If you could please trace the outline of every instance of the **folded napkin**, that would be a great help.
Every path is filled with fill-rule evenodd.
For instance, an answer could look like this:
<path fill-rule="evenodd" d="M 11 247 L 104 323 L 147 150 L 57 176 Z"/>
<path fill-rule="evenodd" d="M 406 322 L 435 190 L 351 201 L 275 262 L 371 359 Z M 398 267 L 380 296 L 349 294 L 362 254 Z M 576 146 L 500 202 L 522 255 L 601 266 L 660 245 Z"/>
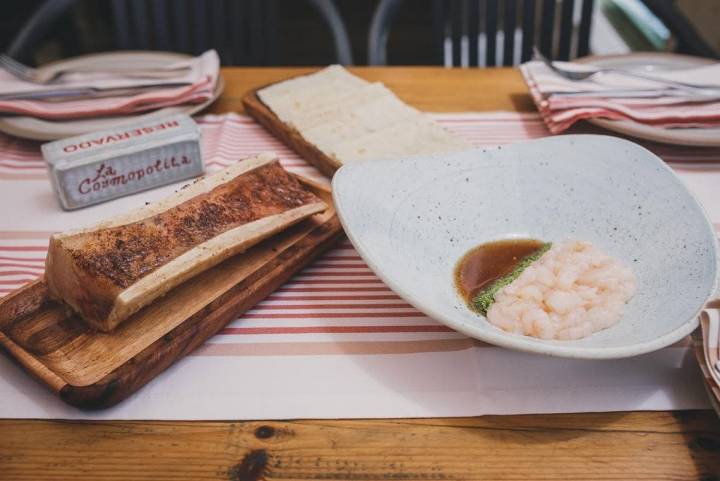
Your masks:
<path fill-rule="evenodd" d="M 189 70 L 181 70 L 178 76 L 160 79 L 143 79 L 123 77 L 98 73 L 76 73 L 64 76 L 62 82 L 49 85 L 39 85 L 19 80 L 0 69 L 0 92 L 37 92 L 66 87 L 110 89 L 133 88 L 161 84 L 158 88 L 138 90 L 134 95 L 130 90 L 123 95 L 98 98 L 92 98 L 53 100 L 0 100 L 0 113 L 15 114 L 54 120 L 129 114 L 175 105 L 191 103 L 201 103 L 211 98 L 218 78 L 220 62 L 217 54 L 213 49 L 189 61 Z"/>
<path fill-rule="evenodd" d="M 720 416 L 720 373 L 715 365 L 718 361 L 718 326 L 716 322 L 711 322 L 709 316 L 703 313 L 700 317 L 700 329 L 697 329 L 692 335 L 693 344 L 697 360 L 702 372 L 704 383 L 713 407 Z M 720 301 L 710 301 L 708 308 L 720 309 Z"/>
<path fill-rule="evenodd" d="M 590 118 L 625 119 L 664 128 L 720 126 L 720 98 L 697 95 L 687 95 L 662 83 L 630 77 L 619 74 L 603 74 L 584 81 L 573 81 L 563 78 L 540 61 L 531 61 L 520 67 L 531 94 L 545 122 L 552 133 L 561 133 L 579 120 Z M 707 66 L 683 70 L 653 73 L 653 75 L 667 79 L 720 87 L 720 63 Z M 580 70 L 588 66 L 565 63 Z"/>

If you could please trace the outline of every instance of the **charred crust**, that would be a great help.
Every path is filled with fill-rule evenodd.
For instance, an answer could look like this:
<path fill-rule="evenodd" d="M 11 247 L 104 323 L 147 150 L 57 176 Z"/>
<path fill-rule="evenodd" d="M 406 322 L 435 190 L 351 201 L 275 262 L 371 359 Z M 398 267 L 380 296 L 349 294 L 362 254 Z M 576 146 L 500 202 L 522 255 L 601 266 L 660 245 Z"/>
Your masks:
<path fill-rule="evenodd" d="M 224 232 L 250 222 L 319 200 L 275 161 L 232 179 L 171 209 L 134 223 L 100 230 L 86 234 L 81 247 L 69 250 L 74 262 L 85 274 L 105 281 L 124 289 L 168 262 L 194 247 Z M 105 306 L 98 306 L 99 311 Z"/>

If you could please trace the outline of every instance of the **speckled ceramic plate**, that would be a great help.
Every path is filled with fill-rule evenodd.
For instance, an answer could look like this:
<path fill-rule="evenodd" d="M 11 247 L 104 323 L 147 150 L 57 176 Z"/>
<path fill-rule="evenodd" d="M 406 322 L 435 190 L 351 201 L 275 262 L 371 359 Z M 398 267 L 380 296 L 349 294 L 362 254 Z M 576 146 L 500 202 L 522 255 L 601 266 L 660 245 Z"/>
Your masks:
<path fill-rule="evenodd" d="M 697 325 L 697 315 L 716 285 L 716 235 L 702 208 L 671 170 L 656 155 L 629 141 L 607 136 L 567 135 L 493 148 L 441 155 L 365 162 L 343 166 L 333 177 L 333 192 L 338 213 L 350 240 L 370 267 L 401 297 L 429 316 L 465 334 L 493 344 L 531 352 L 579 358 L 620 358 L 657 350 L 687 336 Z M 638 293 L 627 305 L 624 317 L 617 325 L 578 341 L 547 341 L 505 333 L 468 308 L 453 287 L 453 269 L 458 259 L 471 248 L 483 242 L 513 237 L 529 237 L 552 241 L 571 239 L 589 240 L 633 267 L 638 278 Z"/>

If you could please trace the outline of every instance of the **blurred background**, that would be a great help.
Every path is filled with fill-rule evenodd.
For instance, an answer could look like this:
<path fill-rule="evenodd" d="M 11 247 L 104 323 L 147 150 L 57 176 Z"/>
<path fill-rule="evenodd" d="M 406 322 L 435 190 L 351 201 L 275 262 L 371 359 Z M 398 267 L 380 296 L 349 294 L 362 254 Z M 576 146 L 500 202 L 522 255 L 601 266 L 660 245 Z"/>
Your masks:
<path fill-rule="evenodd" d="M 3 0 L 4 11 L 0 21 L 0 43 L 4 50 L 19 60 L 35 65 L 84 53 L 122 49 L 174 50 L 197 54 L 208 48 L 217 48 L 225 65 L 323 65 L 331 63 L 410 65 L 475 65 L 516 64 L 527 57 L 521 47 L 529 25 L 534 43 L 544 44 L 545 53 L 555 58 L 570 58 L 588 53 L 607 54 L 634 51 L 672 51 L 712 57 L 720 50 L 720 0 L 453 0 L 331 0 L 323 1 L 287 0 Z M 515 52 L 503 54 L 513 43 Z M 477 47 L 467 39 L 479 38 Z M 569 40 L 571 35 L 580 36 L 579 40 Z M 504 33 L 513 30 L 512 39 Z M 568 20 L 571 27 L 562 26 Z"/>

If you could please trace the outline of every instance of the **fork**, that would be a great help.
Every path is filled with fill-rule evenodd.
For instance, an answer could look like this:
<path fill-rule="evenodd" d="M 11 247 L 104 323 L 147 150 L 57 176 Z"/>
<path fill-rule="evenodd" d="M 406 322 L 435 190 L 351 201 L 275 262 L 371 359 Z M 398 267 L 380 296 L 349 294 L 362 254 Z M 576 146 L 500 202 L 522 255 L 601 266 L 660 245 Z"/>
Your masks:
<path fill-rule="evenodd" d="M 0 54 L 0 67 L 19 79 L 27 82 L 39 84 L 51 84 L 60 77 L 65 74 L 74 72 L 95 73 L 115 73 L 127 77 L 158 78 L 156 79 L 171 78 L 177 76 L 179 71 L 185 70 L 189 70 L 190 66 L 181 62 L 175 64 L 153 68 L 125 69 L 121 68 L 101 69 L 71 68 L 43 68 L 37 69 L 18 62 L 11 57 L 5 54 Z"/>
<path fill-rule="evenodd" d="M 580 71 L 561 67 L 557 63 L 552 61 L 541 53 L 536 46 L 533 50 L 535 58 L 541 61 L 549 68 L 562 77 L 572 81 L 577 81 L 588 80 L 599 74 L 610 73 L 620 74 L 630 77 L 657 82 L 682 90 L 691 91 L 696 94 L 706 92 L 715 96 L 720 89 L 717 85 L 705 85 L 688 83 L 661 78 L 655 76 L 622 69 L 608 68 L 593 68 L 589 65 L 582 65 L 590 68 Z"/>

